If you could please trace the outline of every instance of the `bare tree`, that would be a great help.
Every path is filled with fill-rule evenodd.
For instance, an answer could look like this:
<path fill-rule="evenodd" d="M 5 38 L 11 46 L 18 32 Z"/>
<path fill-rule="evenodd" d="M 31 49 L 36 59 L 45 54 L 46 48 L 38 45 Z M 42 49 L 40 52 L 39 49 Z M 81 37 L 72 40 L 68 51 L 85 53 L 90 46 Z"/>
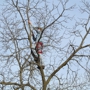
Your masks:
<path fill-rule="evenodd" d="M 79 18 L 78 21 L 76 20 L 74 25 L 71 24 L 73 19 L 74 20 L 76 19 L 72 16 L 69 14 L 74 10 L 75 6 L 76 5 L 69 6 L 69 0 L 58 0 L 54 1 L 44 0 L 6 0 L 6 3 L 4 4 L 4 8 L 2 11 L 0 21 L 1 25 L 0 26 L 0 50 L 1 48 L 0 55 L 0 89 L 3 90 L 53 90 L 65 90 L 88 90 L 89 86 L 87 87 L 86 85 L 88 81 L 85 80 L 87 79 L 82 79 L 84 75 L 80 76 L 80 72 L 81 73 L 87 72 L 89 74 L 90 57 L 89 52 L 90 54 L 90 44 L 89 40 L 90 36 L 90 26 L 89 28 L 90 20 L 90 7 L 89 2 L 83 1 L 81 2 L 84 4 L 84 8 L 80 7 L 80 12 L 83 13 L 85 12 L 87 16 L 86 18 Z M 36 46 L 33 49 L 33 45 L 37 45 L 36 44 L 32 39 L 32 31 L 31 23 L 33 27 L 34 28 L 38 28 L 40 27 L 42 29 L 38 42 L 42 41 L 44 46 L 43 45 L 43 50 L 42 59 L 36 50 Z M 45 67 L 43 69 L 42 67 L 42 63 L 43 63 Z"/>

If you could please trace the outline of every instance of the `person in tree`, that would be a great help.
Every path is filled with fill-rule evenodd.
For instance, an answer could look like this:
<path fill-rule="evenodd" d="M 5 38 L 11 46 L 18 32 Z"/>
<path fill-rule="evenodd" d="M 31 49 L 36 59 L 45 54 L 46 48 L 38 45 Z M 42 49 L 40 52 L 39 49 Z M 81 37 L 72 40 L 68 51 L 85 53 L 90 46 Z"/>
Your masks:
<path fill-rule="evenodd" d="M 32 31 L 32 38 L 35 43 L 35 46 L 34 46 L 36 50 L 37 50 L 37 52 L 40 52 L 40 50 L 42 50 L 43 49 L 43 43 L 41 41 L 39 41 L 43 29 L 41 27 L 34 27 L 29 20 L 30 27 Z M 41 52 L 42 52 L 42 51 Z"/>
<path fill-rule="evenodd" d="M 40 39 L 41 33 L 43 29 L 40 27 L 34 27 L 29 20 L 30 27 L 32 31 L 32 38 L 36 45 L 35 44 L 35 48 L 36 52 L 35 55 L 32 50 L 32 52 L 31 52 L 34 57 L 36 58 L 37 57 L 37 59 L 35 59 L 36 63 L 41 61 L 39 59 L 40 58 L 41 60 L 41 56 L 43 47 L 43 43 L 41 41 L 37 41 Z M 39 70 L 42 66 L 43 70 L 44 69 L 44 65 L 41 65 L 41 67 L 39 66 L 38 67 Z M 39 57 L 39 58 L 37 56 L 35 56 L 36 53 L 40 56 Z M 38 60 L 39 60 L 39 61 L 38 62 Z"/>

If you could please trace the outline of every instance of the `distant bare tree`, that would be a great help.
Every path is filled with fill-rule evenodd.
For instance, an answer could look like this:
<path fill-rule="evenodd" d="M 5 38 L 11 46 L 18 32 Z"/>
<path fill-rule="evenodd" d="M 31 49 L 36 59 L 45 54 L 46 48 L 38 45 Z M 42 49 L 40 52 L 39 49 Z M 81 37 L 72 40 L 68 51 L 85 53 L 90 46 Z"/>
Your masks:
<path fill-rule="evenodd" d="M 84 11 L 87 17 L 85 18 L 80 18 L 76 20 L 75 19 L 72 15 L 74 11 L 75 5 L 69 6 L 69 0 L 38 0 L 6 0 L 6 2 L 2 11 L 0 19 L 0 72 L 0 89 L 3 90 L 56 90 L 88 90 L 89 86 L 88 87 L 86 86 L 89 81 L 86 81 L 85 76 L 84 78 L 84 72 L 90 73 L 89 71 L 90 61 L 90 44 L 89 40 L 90 36 L 90 7 L 89 3 L 84 0 L 82 2 L 84 6 L 80 7 L 80 11 L 83 15 Z M 32 32 L 34 28 L 39 28 L 42 30 L 40 36 L 38 40 L 38 42 L 42 41 L 43 43 L 43 51 L 42 58 L 40 58 L 40 56 L 37 51 L 36 47 L 32 47 L 37 44 L 32 39 L 33 34 Z M 76 22 L 73 26 L 72 21 Z M 43 64 L 45 67 L 41 68 Z M 82 77 L 81 74 L 79 73 L 83 73 Z"/>

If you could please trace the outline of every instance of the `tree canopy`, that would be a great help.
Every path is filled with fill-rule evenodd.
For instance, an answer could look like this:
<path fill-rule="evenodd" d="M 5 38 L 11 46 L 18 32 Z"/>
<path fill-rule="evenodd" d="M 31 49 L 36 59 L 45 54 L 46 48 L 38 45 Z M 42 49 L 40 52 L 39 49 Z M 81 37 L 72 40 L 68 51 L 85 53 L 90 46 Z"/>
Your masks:
<path fill-rule="evenodd" d="M 89 77 L 90 79 L 90 67 L 89 69 L 90 63 L 90 44 L 89 40 L 90 36 L 90 5 L 89 1 L 86 0 L 82 0 L 80 3 L 81 7 L 74 4 L 69 4 L 70 0 L 17 0 L 6 0 L 4 4 L 3 3 L 3 8 L 1 12 L 0 23 L 0 76 L 0 89 L 3 90 L 56 90 L 86 90 L 90 89 L 89 82 L 90 82 Z M 39 37 L 37 42 L 34 42 L 32 39 L 32 34 L 36 34 L 35 33 L 33 29 L 39 29 L 41 30 L 40 37 Z M 38 42 L 42 42 L 43 44 L 42 54 L 38 54 L 37 51 L 36 46 L 34 46 Z M 43 64 L 44 68 L 41 67 L 41 64 Z M 41 58 L 40 59 L 40 55 L 43 57 Z M 77 12 L 73 11 L 77 10 Z M 81 16 L 78 15 L 80 14 Z"/>

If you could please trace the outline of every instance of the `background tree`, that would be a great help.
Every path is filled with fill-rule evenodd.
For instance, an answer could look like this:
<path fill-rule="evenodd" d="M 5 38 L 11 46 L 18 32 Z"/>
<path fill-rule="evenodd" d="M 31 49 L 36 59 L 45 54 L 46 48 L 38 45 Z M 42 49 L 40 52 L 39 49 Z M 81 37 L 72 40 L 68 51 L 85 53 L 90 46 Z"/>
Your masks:
<path fill-rule="evenodd" d="M 80 7 L 80 12 L 83 13 L 85 12 L 86 18 L 81 18 L 77 19 L 70 13 L 74 10 L 75 6 L 74 4 L 70 6 L 69 1 L 70 0 L 58 0 L 54 1 L 42 0 L 26 0 L 28 1 L 22 0 L 6 0 L 6 3 L 4 4 L 4 8 L 2 11 L 0 21 L 1 25 L 0 26 L 0 50 L 1 48 L 0 55 L 0 89 L 3 90 L 34 90 L 65 90 L 78 90 L 88 90 L 89 86 L 87 86 L 89 81 L 84 76 L 84 72 L 85 72 L 89 73 L 85 75 L 89 75 L 90 55 L 89 56 L 90 50 L 90 43 L 88 42 L 90 35 L 90 30 L 89 25 L 90 15 L 89 17 L 90 12 L 89 8 L 90 8 L 89 2 L 87 2 L 84 0 L 82 1 L 82 5 L 84 5 L 84 8 Z M 39 39 L 43 42 L 44 46 L 43 51 L 43 56 L 42 60 L 45 66 L 45 69 L 38 69 L 37 67 L 40 63 L 41 62 L 37 63 L 36 64 L 35 59 L 41 59 L 39 58 L 35 58 L 31 50 L 33 42 L 32 41 L 32 34 L 31 30 L 32 30 L 28 21 L 31 21 L 33 26 L 36 26 L 44 28 L 43 29 L 41 36 Z M 74 25 L 72 23 L 73 21 Z"/>

